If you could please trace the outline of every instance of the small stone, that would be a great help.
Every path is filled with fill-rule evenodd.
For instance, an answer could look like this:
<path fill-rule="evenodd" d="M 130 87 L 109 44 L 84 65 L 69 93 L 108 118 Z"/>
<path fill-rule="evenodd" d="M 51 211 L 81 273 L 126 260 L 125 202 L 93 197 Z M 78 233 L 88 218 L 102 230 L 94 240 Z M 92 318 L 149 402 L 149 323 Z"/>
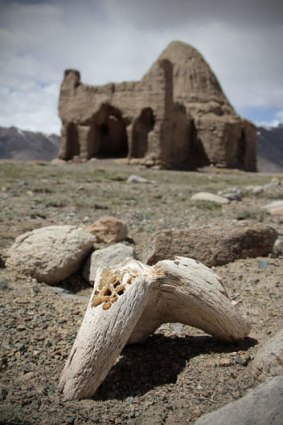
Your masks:
<path fill-rule="evenodd" d="M 212 193 L 206 192 L 198 192 L 191 197 L 191 200 L 196 201 L 205 201 L 210 202 L 221 205 L 230 203 L 229 202 L 229 199 L 228 199 L 223 196 L 216 195 Z"/>
<path fill-rule="evenodd" d="M 263 206 L 262 209 L 266 210 L 270 215 L 275 216 L 279 216 L 283 215 L 283 200 L 277 200 Z"/>
<path fill-rule="evenodd" d="M 128 183 L 139 183 L 137 184 L 151 183 L 150 181 L 143 177 L 136 175 L 130 175 L 127 180 Z"/>
<path fill-rule="evenodd" d="M 240 364 L 238 365 L 244 366 L 244 367 L 248 365 L 248 364 L 251 360 L 251 357 L 248 355 L 244 356 L 237 356 L 235 359 L 235 363 Z"/>
<path fill-rule="evenodd" d="M 10 289 L 7 281 L 4 280 L 0 280 L 0 290 L 5 290 Z"/>
<path fill-rule="evenodd" d="M 95 235 L 99 242 L 108 243 L 120 242 L 126 239 L 128 232 L 126 224 L 122 221 L 114 217 L 102 217 L 101 219 L 97 220 L 94 224 L 89 226 L 86 230 L 92 234 Z"/>
<path fill-rule="evenodd" d="M 269 262 L 264 260 L 259 260 L 258 263 L 258 268 L 263 270 L 268 268 L 269 266 Z"/>
<path fill-rule="evenodd" d="M 224 367 L 228 367 L 233 365 L 233 363 L 231 359 L 227 358 L 222 358 L 224 359 L 220 359 L 219 364 L 219 366 Z"/>
<path fill-rule="evenodd" d="M 87 410 L 93 410 L 95 404 L 94 400 L 88 399 L 83 399 L 79 401 L 79 403 L 80 407 L 81 407 Z"/>
<path fill-rule="evenodd" d="M 35 375 L 35 373 L 33 372 L 28 372 L 24 374 L 21 379 L 22 382 L 26 382 L 30 380 L 34 379 Z"/>
<path fill-rule="evenodd" d="M 220 191 L 219 190 L 218 195 L 226 198 L 231 201 L 241 201 L 242 197 L 241 191 L 239 189 L 235 188 L 231 188 L 226 190 Z"/>
<path fill-rule="evenodd" d="M 23 325 L 21 324 L 17 326 L 17 330 L 22 331 L 26 330 L 26 327 Z"/>
<path fill-rule="evenodd" d="M 1 389 L 0 394 L 0 401 L 5 401 L 9 392 L 7 388 L 6 389 L 5 387 Z"/>
<path fill-rule="evenodd" d="M 274 244 L 272 252 L 275 256 L 282 256 L 283 254 L 283 235 L 279 235 Z"/>

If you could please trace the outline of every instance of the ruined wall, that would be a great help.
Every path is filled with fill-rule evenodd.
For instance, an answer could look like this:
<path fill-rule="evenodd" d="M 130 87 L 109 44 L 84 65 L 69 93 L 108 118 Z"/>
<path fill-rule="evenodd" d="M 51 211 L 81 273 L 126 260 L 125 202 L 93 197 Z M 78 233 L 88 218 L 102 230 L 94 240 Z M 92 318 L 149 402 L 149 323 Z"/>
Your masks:
<path fill-rule="evenodd" d="M 116 84 L 109 84 L 98 87 L 92 87 L 81 83 L 79 73 L 74 70 L 67 70 L 61 88 L 59 107 L 59 112 L 62 122 L 62 139 L 59 157 L 63 159 L 71 159 L 75 152 L 83 159 L 87 159 L 95 155 L 105 155 L 111 156 L 120 155 L 135 158 L 145 157 L 161 163 L 164 155 L 163 146 L 167 144 L 166 139 L 170 137 L 169 127 L 171 126 L 172 116 L 171 111 L 173 107 L 172 82 L 172 65 L 169 61 L 163 60 L 156 63 L 152 70 L 139 82 L 135 82 Z"/>
<path fill-rule="evenodd" d="M 233 167 L 250 170 L 256 170 L 256 131 L 252 124 L 238 116 L 224 94 L 216 77 L 202 56 L 192 47 L 180 42 L 172 42 L 161 54 L 142 80 L 135 82 L 113 83 L 100 86 L 91 86 L 81 83 L 79 71 L 73 70 L 66 70 L 61 87 L 59 106 L 59 112 L 62 123 L 60 158 L 66 160 L 77 156 L 85 160 L 95 156 L 124 156 L 131 160 L 136 159 L 148 165 L 159 165 L 167 167 L 188 169 L 209 164 L 226 167 Z"/>

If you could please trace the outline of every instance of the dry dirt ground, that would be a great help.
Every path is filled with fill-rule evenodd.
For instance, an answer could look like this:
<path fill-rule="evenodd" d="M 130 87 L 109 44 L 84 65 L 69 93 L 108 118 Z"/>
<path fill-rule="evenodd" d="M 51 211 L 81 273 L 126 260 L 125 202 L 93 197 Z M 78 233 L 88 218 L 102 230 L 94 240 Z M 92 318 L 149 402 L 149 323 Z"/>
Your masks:
<path fill-rule="evenodd" d="M 283 217 L 272 217 L 259 208 L 272 200 L 283 199 L 283 184 L 256 195 L 245 192 L 246 186 L 269 183 L 273 175 L 227 171 L 205 170 L 198 172 L 185 172 L 146 170 L 103 160 L 86 163 L 58 165 L 43 163 L 2 162 L 0 170 L 0 254 L 0 336 L 1 340 L 0 424 L 132 424 L 154 425 L 161 424 L 191 424 L 200 416 L 242 396 L 264 378 L 255 377 L 252 367 L 252 360 L 259 346 L 282 326 L 282 306 L 283 258 L 274 257 L 239 260 L 216 269 L 234 303 L 251 324 L 252 329 L 249 337 L 237 344 L 224 344 L 198 330 L 177 324 L 164 325 L 142 345 L 130 346 L 126 348 L 93 399 L 62 403 L 56 388 L 60 374 L 83 316 L 91 289 L 78 275 L 58 287 L 51 287 L 19 275 L 4 267 L 6 251 L 18 235 L 32 229 L 53 224 L 90 224 L 102 216 L 113 215 L 126 222 L 139 255 L 154 230 L 169 228 L 186 228 L 192 225 L 221 222 L 227 219 L 251 219 L 271 225 L 283 234 Z M 235 201 L 220 207 L 206 202 L 197 203 L 190 200 L 192 194 L 204 190 L 213 192 L 237 186 L 243 193 L 242 201 Z M 139 174 L 152 182 L 145 184 L 129 184 L 126 178 L 132 174 Z M 277 177 L 283 181 L 283 175 Z"/>

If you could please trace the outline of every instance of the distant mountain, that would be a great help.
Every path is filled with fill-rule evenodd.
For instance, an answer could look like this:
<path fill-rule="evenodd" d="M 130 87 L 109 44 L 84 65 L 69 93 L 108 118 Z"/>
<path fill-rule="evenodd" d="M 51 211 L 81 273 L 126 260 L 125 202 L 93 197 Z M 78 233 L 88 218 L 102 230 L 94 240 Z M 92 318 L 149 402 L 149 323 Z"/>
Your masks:
<path fill-rule="evenodd" d="M 48 135 L 39 132 L 25 131 L 21 130 L 15 127 L 3 128 L 5 127 L 0 127 L 0 159 L 32 160 L 51 160 L 57 157 L 60 140 L 59 136 L 54 134 Z"/>
<path fill-rule="evenodd" d="M 258 167 L 258 171 L 265 172 L 279 172 L 283 173 L 283 124 L 280 124 L 276 127 L 258 127 L 257 136 L 257 149 Z"/>

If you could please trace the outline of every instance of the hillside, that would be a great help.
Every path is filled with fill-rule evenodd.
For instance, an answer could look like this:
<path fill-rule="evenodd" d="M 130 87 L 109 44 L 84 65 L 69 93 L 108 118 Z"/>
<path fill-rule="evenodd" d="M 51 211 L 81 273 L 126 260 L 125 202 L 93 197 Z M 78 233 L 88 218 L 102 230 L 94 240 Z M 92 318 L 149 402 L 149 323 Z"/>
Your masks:
<path fill-rule="evenodd" d="M 59 145 L 59 136 L 54 134 L 50 135 L 46 135 L 40 132 L 24 131 L 14 127 L 5 128 L 0 126 L 0 159 L 34 160 L 52 160 L 57 156 Z"/>
<path fill-rule="evenodd" d="M 258 127 L 257 138 L 257 147 L 258 167 L 258 171 L 265 172 L 283 172 L 283 124 L 279 124 L 277 127 Z"/>

